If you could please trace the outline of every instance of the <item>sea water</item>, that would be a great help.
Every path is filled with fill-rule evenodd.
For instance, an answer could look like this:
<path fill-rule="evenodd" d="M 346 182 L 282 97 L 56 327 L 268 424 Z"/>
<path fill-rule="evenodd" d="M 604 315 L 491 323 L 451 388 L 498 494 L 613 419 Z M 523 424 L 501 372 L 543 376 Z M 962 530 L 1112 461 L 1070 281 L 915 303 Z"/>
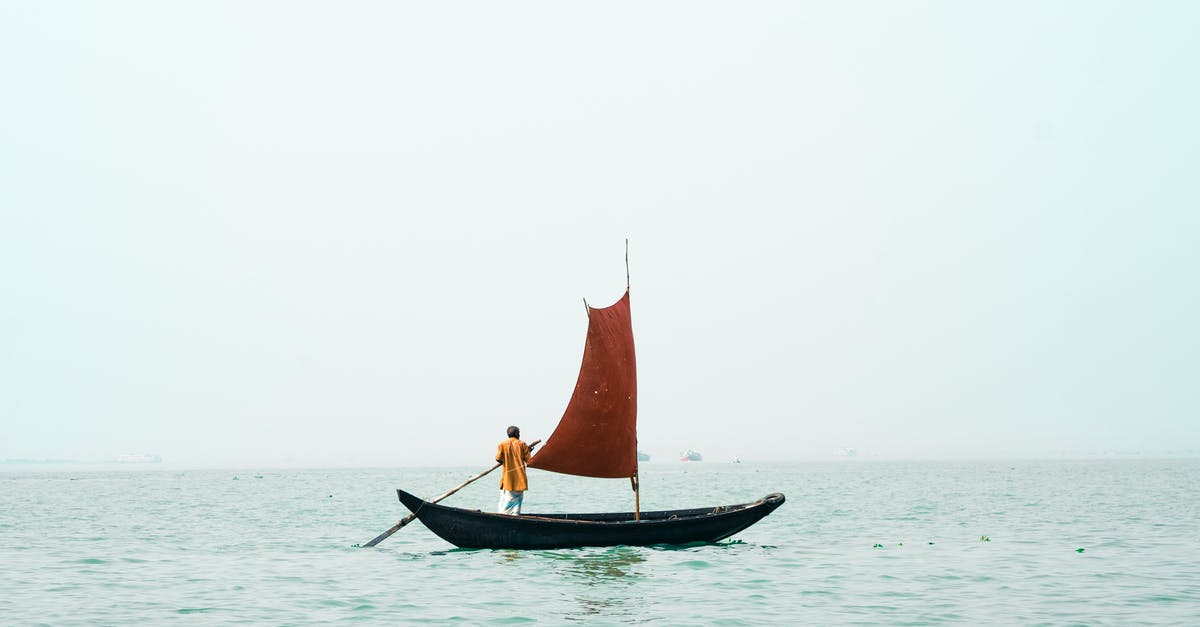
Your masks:
<path fill-rule="evenodd" d="M 481 469 L 465 468 L 181 470 L 164 467 L 0 471 L 0 624 L 319 624 L 349 622 L 388 624 L 596 624 L 655 623 L 665 625 L 901 624 L 1200 624 L 1200 460 L 1132 460 L 891 463 L 851 460 L 840 463 L 649 463 L 642 466 L 642 508 L 648 510 L 744 503 L 779 490 L 788 502 L 759 523 L 720 544 L 533 551 L 454 549 L 416 521 L 373 549 L 357 548 L 406 515 L 393 488 L 435 497 Z M 583 479 L 533 471 L 524 511 L 628 511 L 634 502 L 628 481 Z M 445 505 L 491 510 L 497 498 L 496 478 L 486 477 L 446 500 Z"/>

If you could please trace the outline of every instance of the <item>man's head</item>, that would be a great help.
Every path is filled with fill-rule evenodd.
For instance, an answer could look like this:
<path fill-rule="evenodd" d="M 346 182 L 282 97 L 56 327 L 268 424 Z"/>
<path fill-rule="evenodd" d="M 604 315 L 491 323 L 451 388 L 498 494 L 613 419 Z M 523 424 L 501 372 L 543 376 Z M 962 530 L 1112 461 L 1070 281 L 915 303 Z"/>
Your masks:
<path fill-rule="evenodd" d="M 520 436 L 520 431 L 518 427 L 514 426 L 509 426 L 507 429 L 507 433 L 508 437 L 512 437 L 519 438 Z"/>

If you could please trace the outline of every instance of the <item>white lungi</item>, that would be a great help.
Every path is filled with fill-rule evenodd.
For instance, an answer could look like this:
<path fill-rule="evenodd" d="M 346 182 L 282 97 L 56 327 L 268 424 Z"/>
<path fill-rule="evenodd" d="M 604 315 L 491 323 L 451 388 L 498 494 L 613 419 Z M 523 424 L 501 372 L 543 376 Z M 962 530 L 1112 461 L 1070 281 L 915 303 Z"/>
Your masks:
<path fill-rule="evenodd" d="M 523 498 L 524 490 L 518 491 L 511 491 L 501 490 L 498 507 L 498 513 L 513 515 L 520 515 Z"/>

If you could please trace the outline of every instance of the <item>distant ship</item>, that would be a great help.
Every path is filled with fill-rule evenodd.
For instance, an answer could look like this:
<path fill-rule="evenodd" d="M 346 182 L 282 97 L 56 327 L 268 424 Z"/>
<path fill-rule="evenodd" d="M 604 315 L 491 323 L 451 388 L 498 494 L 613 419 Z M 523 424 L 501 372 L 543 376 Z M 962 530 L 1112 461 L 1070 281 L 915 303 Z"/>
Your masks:
<path fill-rule="evenodd" d="M 835 455 L 842 457 L 856 457 L 857 453 L 856 449 L 848 447 L 844 447 L 835 451 Z"/>
<path fill-rule="evenodd" d="M 650 455 L 641 451 L 637 451 L 637 460 L 640 462 L 650 461 Z"/>
<path fill-rule="evenodd" d="M 693 461 L 697 462 L 702 461 L 702 456 L 699 452 L 689 449 L 680 453 L 680 461 Z"/>
<path fill-rule="evenodd" d="M 119 463 L 160 463 L 162 460 L 160 456 L 141 453 L 122 453 L 114 460 Z"/>

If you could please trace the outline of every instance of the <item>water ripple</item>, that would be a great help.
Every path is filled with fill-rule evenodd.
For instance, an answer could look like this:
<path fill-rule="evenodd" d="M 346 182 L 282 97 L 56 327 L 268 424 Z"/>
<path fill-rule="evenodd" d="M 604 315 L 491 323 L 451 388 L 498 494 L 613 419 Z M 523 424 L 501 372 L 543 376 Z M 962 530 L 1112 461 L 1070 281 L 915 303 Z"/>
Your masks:
<path fill-rule="evenodd" d="M 211 622 L 302 625 L 353 622 L 400 624 L 797 624 L 1190 624 L 1200 608 L 1200 493 L 1200 461 L 1029 462 L 997 464 L 889 464 L 693 465 L 685 471 L 673 465 L 647 464 L 643 470 L 643 507 L 658 509 L 741 502 L 778 490 L 790 496 L 786 506 L 729 541 L 711 545 L 595 548 L 553 551 L 457 550 L 415 523 L 374 549 L 352 549 L 404 515 L 393 487 L 419 487 L 435 495 L 474 469 L 281 470 L 4 473 L 0 526 L 0 622 L 7 624 L 156 624 L 194 613 Z M 628 509 L 628 490 L 612 490 L 609 483 L 539 473 L 526 505 L 547 511 Z M 457 494 L 451 504 L 488 508 L 494 487 L 481 482 Z"/>

